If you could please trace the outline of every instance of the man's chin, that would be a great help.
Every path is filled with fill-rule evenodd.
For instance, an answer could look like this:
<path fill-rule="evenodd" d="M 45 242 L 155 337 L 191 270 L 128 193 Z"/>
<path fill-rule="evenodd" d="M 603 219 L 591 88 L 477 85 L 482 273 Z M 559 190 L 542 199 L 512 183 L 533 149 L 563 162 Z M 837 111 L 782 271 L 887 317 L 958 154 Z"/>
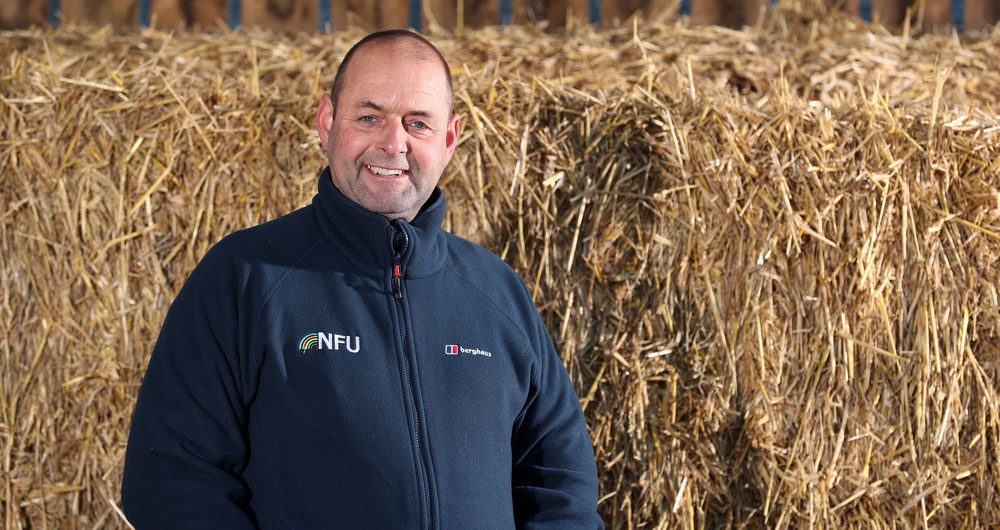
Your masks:
<path fill-rule="evenodd" d="M 370 211 L 379 214 L 388 219 L 408 218 L 415 209 L 411 203 L 376 201 L 366 201 L 360 205 Z"/>

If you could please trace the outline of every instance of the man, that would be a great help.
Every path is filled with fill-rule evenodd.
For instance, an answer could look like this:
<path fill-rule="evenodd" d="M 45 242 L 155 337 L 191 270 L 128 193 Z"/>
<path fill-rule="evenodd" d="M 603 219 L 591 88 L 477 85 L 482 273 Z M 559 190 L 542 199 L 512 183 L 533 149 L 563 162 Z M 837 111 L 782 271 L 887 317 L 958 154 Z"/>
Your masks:
<path fill-rule="evenodd" d="M 316 127 L 329 161 L 311 205 L 268 223 L 229 235 L 212 248 L 189 278 L 167 315 L 138 397 L 125 463 L 122 498 L 126 515 L 137 528 L 396 529 L 603 529 L 596 511 L 597 485 L 593 451 L 576 395 L 522 280 L 493 254 L 441 230 L 446 202 L 436 185 L 458 142 L 460 117 L 453 114 L 449 66 L 431 44 L 412 32 L 394 31 L 373 34 L 360 41 L 344 58 L 331 91 L 319 104 Z"/>

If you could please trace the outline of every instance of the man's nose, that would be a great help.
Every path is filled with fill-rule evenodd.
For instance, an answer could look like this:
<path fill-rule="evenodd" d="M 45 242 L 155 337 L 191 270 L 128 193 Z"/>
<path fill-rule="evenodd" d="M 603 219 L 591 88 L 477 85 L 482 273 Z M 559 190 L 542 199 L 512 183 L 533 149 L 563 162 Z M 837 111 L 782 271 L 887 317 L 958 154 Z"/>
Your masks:
<path fill-rule="evenodd" d="M 383 129 L 376 146 L 380 150 L 386 154 L 392 156 L 402 153 L 408 152 L 407 137 L 407 133 L 404 125 L 400 122 L 389 122 Z"/>

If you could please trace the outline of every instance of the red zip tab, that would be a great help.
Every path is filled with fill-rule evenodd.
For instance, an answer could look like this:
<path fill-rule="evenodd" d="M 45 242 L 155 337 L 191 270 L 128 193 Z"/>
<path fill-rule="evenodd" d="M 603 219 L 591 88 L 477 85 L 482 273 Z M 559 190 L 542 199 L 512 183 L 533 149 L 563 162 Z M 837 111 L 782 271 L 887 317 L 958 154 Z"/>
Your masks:
<path fill-rule="evenodd" d="M 402 275 L 401 262 L 406 252 L 408 244 L 408 237 L 404 227 L 395 220 L 389 223 L 388 229 L 389 243 L 391 254 L 393 258 L 392 279 L 392 286 L 393 294 L 396 299 L 401 299 L 402 294 L 401 289 L 401 279 Z"/>
<path fill-rule="evenodd" d="M 393 270 L 393 294 L 396 299 L 401 299 L 401 268 L 399 264 L 395 264 Z"/>

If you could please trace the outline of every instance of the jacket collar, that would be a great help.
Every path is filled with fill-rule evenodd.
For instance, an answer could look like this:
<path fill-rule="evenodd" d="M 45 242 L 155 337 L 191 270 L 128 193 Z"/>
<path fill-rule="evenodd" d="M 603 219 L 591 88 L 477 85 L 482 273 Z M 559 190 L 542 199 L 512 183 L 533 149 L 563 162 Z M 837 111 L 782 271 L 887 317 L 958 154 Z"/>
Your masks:
<path fill-rule="evenodd" d="M 319 176 L 318 192 L 313 199 L 313 206 L 325 235 L 341 250 L 363 275 L 373 275 L 380 278 L 392 270 L 393 256 L 389 236 L 391 223 L 381 215 L 365 209 L 348 198 L 333 184 L 329 166 Z M 440 189 L 436 187 L 414 220 L 409 223 L 401 219 L 394 222 L 408 234 L 408 245 L 401 261 L 404 278 L 425 277 L 435 272 L 443 265 L 447 251 L 447 234 L 441 227 L 446 209 L 446 201 Z"/>

